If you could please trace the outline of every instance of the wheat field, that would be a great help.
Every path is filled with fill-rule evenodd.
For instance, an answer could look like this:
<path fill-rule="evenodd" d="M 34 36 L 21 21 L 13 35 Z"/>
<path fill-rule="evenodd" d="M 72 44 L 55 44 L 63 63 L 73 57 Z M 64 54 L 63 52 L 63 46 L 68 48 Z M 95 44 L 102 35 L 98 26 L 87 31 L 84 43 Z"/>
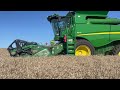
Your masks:
<path fill-rule="evenodd" d="M 26 57 L 24 58 L 20 57 L 14 58 L 9 56 L 9 54 L 6 49 L 2 49 L 1 47 L 0 52 L 0 79 L 120 79 L 120 57 L 116 56 L 94 56 L 84 57 L 66 56 L 61 56 L 43 57 Z"/>

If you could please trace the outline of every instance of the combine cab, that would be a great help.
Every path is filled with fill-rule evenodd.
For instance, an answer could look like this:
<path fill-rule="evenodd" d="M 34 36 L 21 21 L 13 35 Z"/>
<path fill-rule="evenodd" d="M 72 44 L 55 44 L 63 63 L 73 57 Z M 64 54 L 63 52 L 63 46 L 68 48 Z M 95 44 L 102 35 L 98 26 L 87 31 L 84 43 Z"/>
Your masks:
<path fill-rule="evenodd" d="M 75 11 L 71 12 L 68 12 L 66 16 L 60 16 L 56 14 L 48 16 L 47 19 L 49 21 L 53 28 L 54 36 L 54 41 L 56 41 L 59 43 L 54 44 L 51 46 L 40 45 L 34 42 L 28 42 L 21 40 L 15 40 L 8 48 L 8 50 L 11 56 L 47 56 L 63 54 L 69 55 L 84 56 L 88 56 L 97 54 L 112 55 L 120 55 L 120 19 L 113 18 L 109 18 L 107 17 L 108 11 Z M 13 47 L 13 44 L 15 44 L 15 47 Z"/>

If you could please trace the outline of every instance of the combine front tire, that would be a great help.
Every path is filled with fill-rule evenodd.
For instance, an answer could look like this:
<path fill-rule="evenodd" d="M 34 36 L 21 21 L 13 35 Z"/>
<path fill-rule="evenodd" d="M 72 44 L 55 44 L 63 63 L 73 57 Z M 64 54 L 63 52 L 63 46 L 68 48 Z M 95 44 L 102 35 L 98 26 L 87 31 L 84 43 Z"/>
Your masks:
<path fill-rule="evenodd" d="M 87 56 L 94 55 L 95 51 L 95 49 L 91 44 L 89 41 L 82 39 L 80 40 L 78 40 L 76 45 L 75 56 Z"/>

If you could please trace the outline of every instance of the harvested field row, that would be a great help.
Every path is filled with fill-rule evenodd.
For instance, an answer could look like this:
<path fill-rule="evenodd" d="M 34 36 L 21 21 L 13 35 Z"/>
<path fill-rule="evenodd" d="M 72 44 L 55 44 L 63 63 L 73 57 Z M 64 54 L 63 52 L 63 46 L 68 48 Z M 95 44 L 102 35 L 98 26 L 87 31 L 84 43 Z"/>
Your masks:
<path fill-rule="evenodd" d="M 61 56 L 43 57 L 32 57 L 20 58 L 22 57 L 14 58 L 9 56 L 9 54 L 6 49 L 0 49 L 0 79 L 120 79 L 120 57 L 116 56 L 96 56 L 84 57 L 66 56 Z"/>

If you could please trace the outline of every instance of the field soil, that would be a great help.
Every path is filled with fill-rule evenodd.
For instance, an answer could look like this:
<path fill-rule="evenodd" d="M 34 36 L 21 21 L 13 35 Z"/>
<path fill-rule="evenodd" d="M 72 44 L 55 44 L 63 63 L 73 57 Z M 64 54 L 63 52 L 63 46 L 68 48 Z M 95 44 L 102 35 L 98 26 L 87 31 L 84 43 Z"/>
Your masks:
<path fill-rule="evenodd" d="M 61 56 L 43 57 L 23 57 L 25 58 L 19 57 L 15 58 L 11 57 L 6 49 L 1 48 L 0 51 L 0 79 L 120 79 L 120 57 L 116 56 L 93 56 L 85 57 L 67 56 Z"/>

